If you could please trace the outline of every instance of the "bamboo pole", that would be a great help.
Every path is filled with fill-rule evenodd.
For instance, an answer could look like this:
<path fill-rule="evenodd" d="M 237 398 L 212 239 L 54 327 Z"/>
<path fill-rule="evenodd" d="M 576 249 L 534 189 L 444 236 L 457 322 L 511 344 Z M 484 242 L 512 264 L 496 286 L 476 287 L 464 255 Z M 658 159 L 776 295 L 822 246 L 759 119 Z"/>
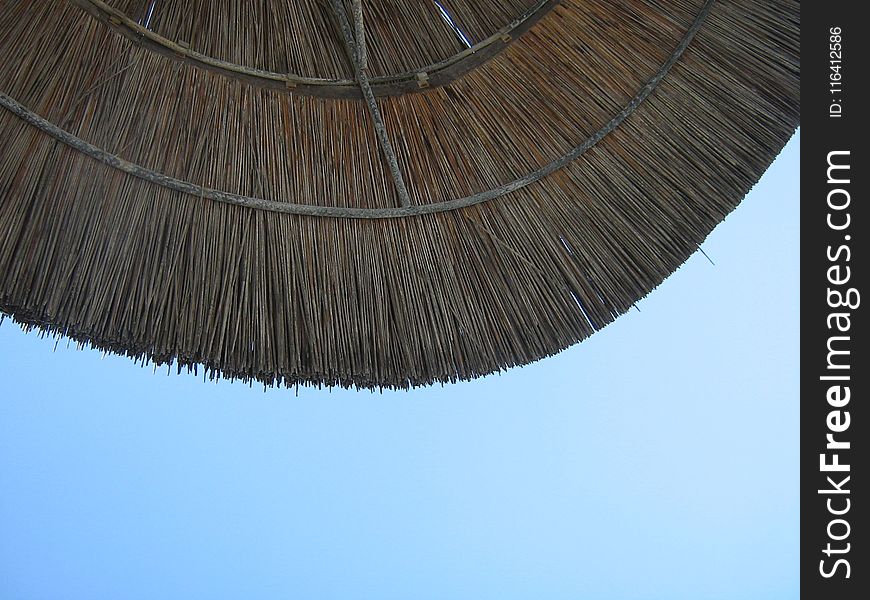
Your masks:
<path fill-rule="evenodd" d="M 357 79 L 368 107 L 381 149 L 388 164 L 398 195 L 401 207 L 410 207 L 411 203 L 409 195 L 397 158 L 378 105 L 372 91 L 368 76 L 363 19 L 360 0 L 354 0 L 353 15 L 355 22 L 352 29 L 341 0 L 331 0 L 334 14 L 337 18 L 344 40 L 348 57 L 353 64 Z M 356 31 L 356 39 L 353 38 Z"/>

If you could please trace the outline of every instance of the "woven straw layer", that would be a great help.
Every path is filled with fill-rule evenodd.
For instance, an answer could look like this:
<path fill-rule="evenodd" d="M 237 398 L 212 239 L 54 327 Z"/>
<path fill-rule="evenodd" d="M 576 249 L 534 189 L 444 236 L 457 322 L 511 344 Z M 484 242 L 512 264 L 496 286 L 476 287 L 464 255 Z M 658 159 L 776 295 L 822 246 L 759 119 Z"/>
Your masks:
<path fill-rule="evenodd" d="M 751 188 L 790 136 L 799 122 L 799 4 L 785 1 L 717 0 L 684 53 L 658 86 L 625 120 L 569 165 L 517 191 L 476 205 L 440 213 L 385 219 L 354 219 L 284 214 L 219 203 L 143 181 L 85 156 L 0 108 L 0 310 L 23 323 L 141 360 L 207 368 L 212 375 L 281 384 L 404 387 L 472 378 L 546 357 L 580 341 L 622 314 L 685 261 Z M 125 160 L 193 184 L 256 198 L 320 206 L 396 208 L 398 200 L 363 101 L 311 97 L 262 88 L 155 54 L 130 42 L 65 1 L 0 0 L 0 91 L 61 128 Z M 666 62 L 702 9 L 701 2 L 567 0 L 494 58 L 450 85 L 378 101 L 415 206 L 473 195 L 516 179 L 562 156 L 606 125 Z M 395 48 L 374 59 L 385 74 L 438 57 L 438 52 L 404 55 Z M 347 61 L 334 53 L 319 59 L 320 76 L 347 76 Z M 375 39 L 389 39 L 387 17 L 368 16 Z M 272 58 L 260 65 L 273 69 L 305 66 Z M 217 54 L 228 42 L 204 40 L 201 49 Z M 505 20 L 527 6 L 504 1 Z M 153 25 L 178 33 L 169 17 Z"/>

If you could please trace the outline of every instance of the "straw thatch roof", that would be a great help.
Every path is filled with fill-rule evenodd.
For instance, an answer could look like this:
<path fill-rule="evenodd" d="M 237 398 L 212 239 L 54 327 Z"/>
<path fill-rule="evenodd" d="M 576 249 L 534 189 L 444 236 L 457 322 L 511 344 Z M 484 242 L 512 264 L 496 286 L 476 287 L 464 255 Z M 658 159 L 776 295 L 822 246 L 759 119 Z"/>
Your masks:
<path fill-rule="evenodd" d="M 402 387 L 472 378 L 551 355 L 589 336 L 627 310 L 677 268 L 747 193 L 796 128 L 799 118 L 799 2 L 721 0 L 0 0 L 0 311 L 23 323 L 131 357 L 186 366 L 203 365 L 213 374 L 272 383 Z"/>

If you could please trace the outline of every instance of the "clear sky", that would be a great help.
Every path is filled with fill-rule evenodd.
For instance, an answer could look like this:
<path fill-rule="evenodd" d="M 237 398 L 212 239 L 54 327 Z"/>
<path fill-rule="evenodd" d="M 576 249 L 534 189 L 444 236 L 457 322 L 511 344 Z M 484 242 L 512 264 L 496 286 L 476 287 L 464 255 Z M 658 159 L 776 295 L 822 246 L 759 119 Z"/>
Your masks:
<path fill-rule="evenodd" d="M 781 599 L 798 597 L 798 318 L 799 138 L 795 137 L 745 202 L 702 245 L 715 267 L 699 252 L 638 307 L 590 339 L 551 359 L 469 383 L 384 394 L 335 390 L 270 390 L 157 372 L 123 359 L 25 334 L 7 320 L 0 328 L 0 597 L 4 599 L 238 599 L 242 598 L 369 599 Z"/>

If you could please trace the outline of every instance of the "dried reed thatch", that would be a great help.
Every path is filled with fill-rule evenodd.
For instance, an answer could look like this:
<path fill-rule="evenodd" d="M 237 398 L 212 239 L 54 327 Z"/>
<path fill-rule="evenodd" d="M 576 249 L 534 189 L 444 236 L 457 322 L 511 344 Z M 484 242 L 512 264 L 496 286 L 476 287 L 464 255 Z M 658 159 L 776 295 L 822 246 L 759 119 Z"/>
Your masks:
<path fill-rule="evenodd" d="M 139 0 L 0 0 L 0 310 L 18 322 L 138 359 L 207 369 L 208 374 L 274 384 L 405 387 L 473 378 L 557 353 L 611 322 L 673 272 L 740 201 L 788 139 L 799 122 L 799 2 L 780 0 Z"/>

